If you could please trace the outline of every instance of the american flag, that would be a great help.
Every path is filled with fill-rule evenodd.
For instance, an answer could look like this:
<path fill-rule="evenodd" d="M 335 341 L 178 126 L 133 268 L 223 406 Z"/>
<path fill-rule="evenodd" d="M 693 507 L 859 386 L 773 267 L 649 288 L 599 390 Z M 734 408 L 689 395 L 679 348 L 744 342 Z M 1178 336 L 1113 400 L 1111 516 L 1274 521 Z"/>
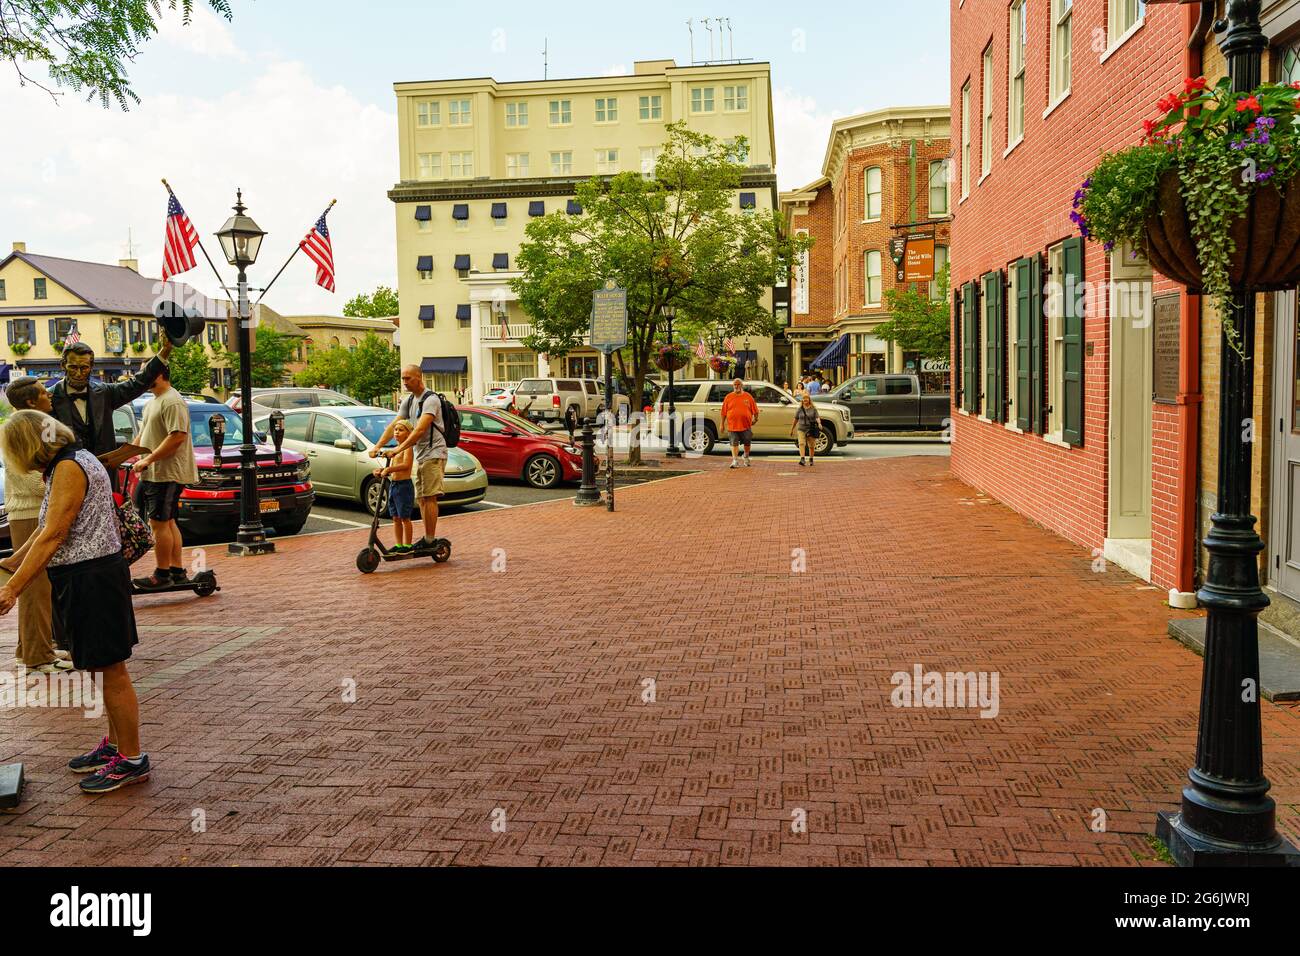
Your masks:
<path fill-rule="evenodd" d="M 300 242 L 300 247 L 317 266 L 316 277 L 317 285 L 331 292 L 335 291 L 335 276 L 331 241 L 326 222 L 326 214 L 322 214 L 316 223 L 314 229 Z"/>
<path fill-rule="evenodd" d="M 74 322 L 64 340 L 63 345 L 64 349 L 81 341 L 78 329 L 75 322 Z"/>
<path fill-rule="evenodd" d="M 708 358 L 708 350 L 702 337 L 699 337 L 697 345 L 694 353 L 702 360 Z"/>
<path fill-rule="evenodd" d="M 198 234 L 174 194 L 170 194 L 167 214 L 162 275 L 164 282 L 175 275 L 181 274 L 195 267 L 196 261 L 192 250 L 199 242 Z"/>
<path fill-rule="evenodd" d="M 503 343 L 508 340 L 508 335 L 507 316 L 505 312 L 499 313 L 500 339 Z"/>
<path fill-rule="evenodd" d="M 732 338 L 728 337 L 724 340 L 723 346 L 729 354 L 734 354 L 734 343 Z"/>

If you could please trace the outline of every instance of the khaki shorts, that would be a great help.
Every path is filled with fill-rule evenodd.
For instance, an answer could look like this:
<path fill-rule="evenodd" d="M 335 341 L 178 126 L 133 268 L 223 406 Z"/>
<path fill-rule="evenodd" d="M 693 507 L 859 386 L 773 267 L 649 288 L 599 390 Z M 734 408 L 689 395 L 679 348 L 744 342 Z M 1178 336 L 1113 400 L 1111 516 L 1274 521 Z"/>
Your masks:
<path fill-rule="evenodd" d="M 438 458 L 428 460 L 421 464 L 417 464 L 412 472 L 415 498 L 420 499 L 437 497 L 443 490 L 445 459 Z"/>

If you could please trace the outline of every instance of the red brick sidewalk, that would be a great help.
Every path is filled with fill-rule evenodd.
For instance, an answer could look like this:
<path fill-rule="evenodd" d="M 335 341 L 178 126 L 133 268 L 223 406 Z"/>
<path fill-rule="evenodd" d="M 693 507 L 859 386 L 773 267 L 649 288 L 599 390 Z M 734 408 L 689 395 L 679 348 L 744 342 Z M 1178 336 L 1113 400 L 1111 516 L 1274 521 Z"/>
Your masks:
<path fill-rule="evenodd" d="M 1094 574 L 1089 556 L 953 480 L 941 458 L 827 462 L 812 474 L 789 463 L 756 462 L 752 469 L 699 474 L 621 490 L 616 514 L 561 502 L 447 518 L 440 528 L 456 545 L 450 564 L 396 563 L 363 578 L 352 565 L 365 534 L 355 531 L 284 541 L 274 558 L 214 561 L 224 590 L 208 600 L 159 596 L 138 602 L 144 639 L 132 669 L 142 689 L 146 744 L 158 768 L 149 784 L 95 799 L 81 796 L 63 761 L 94 742 L 100 727 L 69 711 L 0 711 L 0 762 L 23 759 L 30 779 L 22 813 L 0 819 L 0 865 L 121 863 L 682 864 L 1131 864 L 1148 861 L 1156 810 L 1173 807 L 1194 748 L 1200 659 L 1166 637 L 1164 596 L 1116 569 Z M 1001 712 L 992 720 L 969 708 L 912 709 L 890 706 L 891 673 L 924 670 L 999 672 Z M 1296 714 L 1264 704 L 1265 749 L 1282 828 L 1300 837 L 1300 728 Z M 805 548 L 807 572 L 791 574 L 793 551 Z M 1092 832 L 1094 809 L 1105 810 L 1107 832 Z M 642 701 L 646 679 L 654 679 L 655 702 Z M 791 829 L 798 812 L 807 812 L 806 833 Z M 504 811 L 505 832 L 492 831 L 495 811 Z"/>

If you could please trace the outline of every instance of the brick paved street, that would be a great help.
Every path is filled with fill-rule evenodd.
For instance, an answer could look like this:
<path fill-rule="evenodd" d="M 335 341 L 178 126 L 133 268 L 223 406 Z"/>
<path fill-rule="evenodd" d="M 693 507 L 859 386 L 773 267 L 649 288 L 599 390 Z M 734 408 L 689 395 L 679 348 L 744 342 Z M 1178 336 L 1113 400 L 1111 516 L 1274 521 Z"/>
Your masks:
<path fill-rule="evenodd" d="M 456 548 L 449 565 L 405 561 L 363 578 L 352 565 L 365 533 L 351 531 L 280 542 L 277 556 L 240 562 L 214 555 L 223 592 L 206 600 L 167 595 L 137 601 L 143 639 L 132 667 L 141 690 L 145 744 L 158 768 L 150 783 L 96 799 L 81 797 L 63 762 L 95 742 L 100 730 L 73 711 L 0 711 L 0 762 L 23 759 L 30 777 L 21 813 L 0 818 L 0 865 L 125 863 L 256 864 L 1134 864 L 1155 859 L 1146 839 L 1158 809 L 1173 808 L 1193 750 L 1201 659 L 1166 637 L 1164 595 L 1116 569 L 1094 574 L 1090 556 L 954 480 L 943 458 L 902 458 L 877 461 L 824 461 L 812 474 L 783 461 L 736 472 L 715 469 L 620 491 L 617 514 L 556 502 L 454 517 L 439 526 Z M 989 720 L 975 710 L 891 707 L 891 673 L 923 669 L 1000 673 L 1000 713 Z M 1263 704 L 1266 763 L 1284 832 L 1300 838 L 1300 713 Z M 0 623 L 0 646 L 13 646 L 13 616 Z M 1094 807 L 1106 810 L 1107 833 L 1091 831 Z M 792 551 L 806 549 L 807 572 L 792 573 Z M 791 831 L 797 811 L 807 811 L 807 833 Z M 642 702 L 644 679 L 654 679 L 655 702 Z M 192 832 L 194 810 L 206 814 L 206 832 Z M 505 810 L 505 833 L 492 830 L 495 809 Z M 343 702 L 347 680 L 356 680 L 356 703 Z"/>

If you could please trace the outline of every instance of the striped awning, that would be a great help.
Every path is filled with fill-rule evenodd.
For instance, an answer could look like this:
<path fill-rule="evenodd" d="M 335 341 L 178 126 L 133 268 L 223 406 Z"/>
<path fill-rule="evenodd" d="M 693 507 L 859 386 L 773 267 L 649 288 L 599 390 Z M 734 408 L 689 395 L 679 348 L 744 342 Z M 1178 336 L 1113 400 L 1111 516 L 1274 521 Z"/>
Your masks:
<path fill-rule="evenodd" d="M 809 368 L 821 368 L 845 367 L 848 350 L 849 337 L 846 332 L 828 346 L 809 364 Z"/>

